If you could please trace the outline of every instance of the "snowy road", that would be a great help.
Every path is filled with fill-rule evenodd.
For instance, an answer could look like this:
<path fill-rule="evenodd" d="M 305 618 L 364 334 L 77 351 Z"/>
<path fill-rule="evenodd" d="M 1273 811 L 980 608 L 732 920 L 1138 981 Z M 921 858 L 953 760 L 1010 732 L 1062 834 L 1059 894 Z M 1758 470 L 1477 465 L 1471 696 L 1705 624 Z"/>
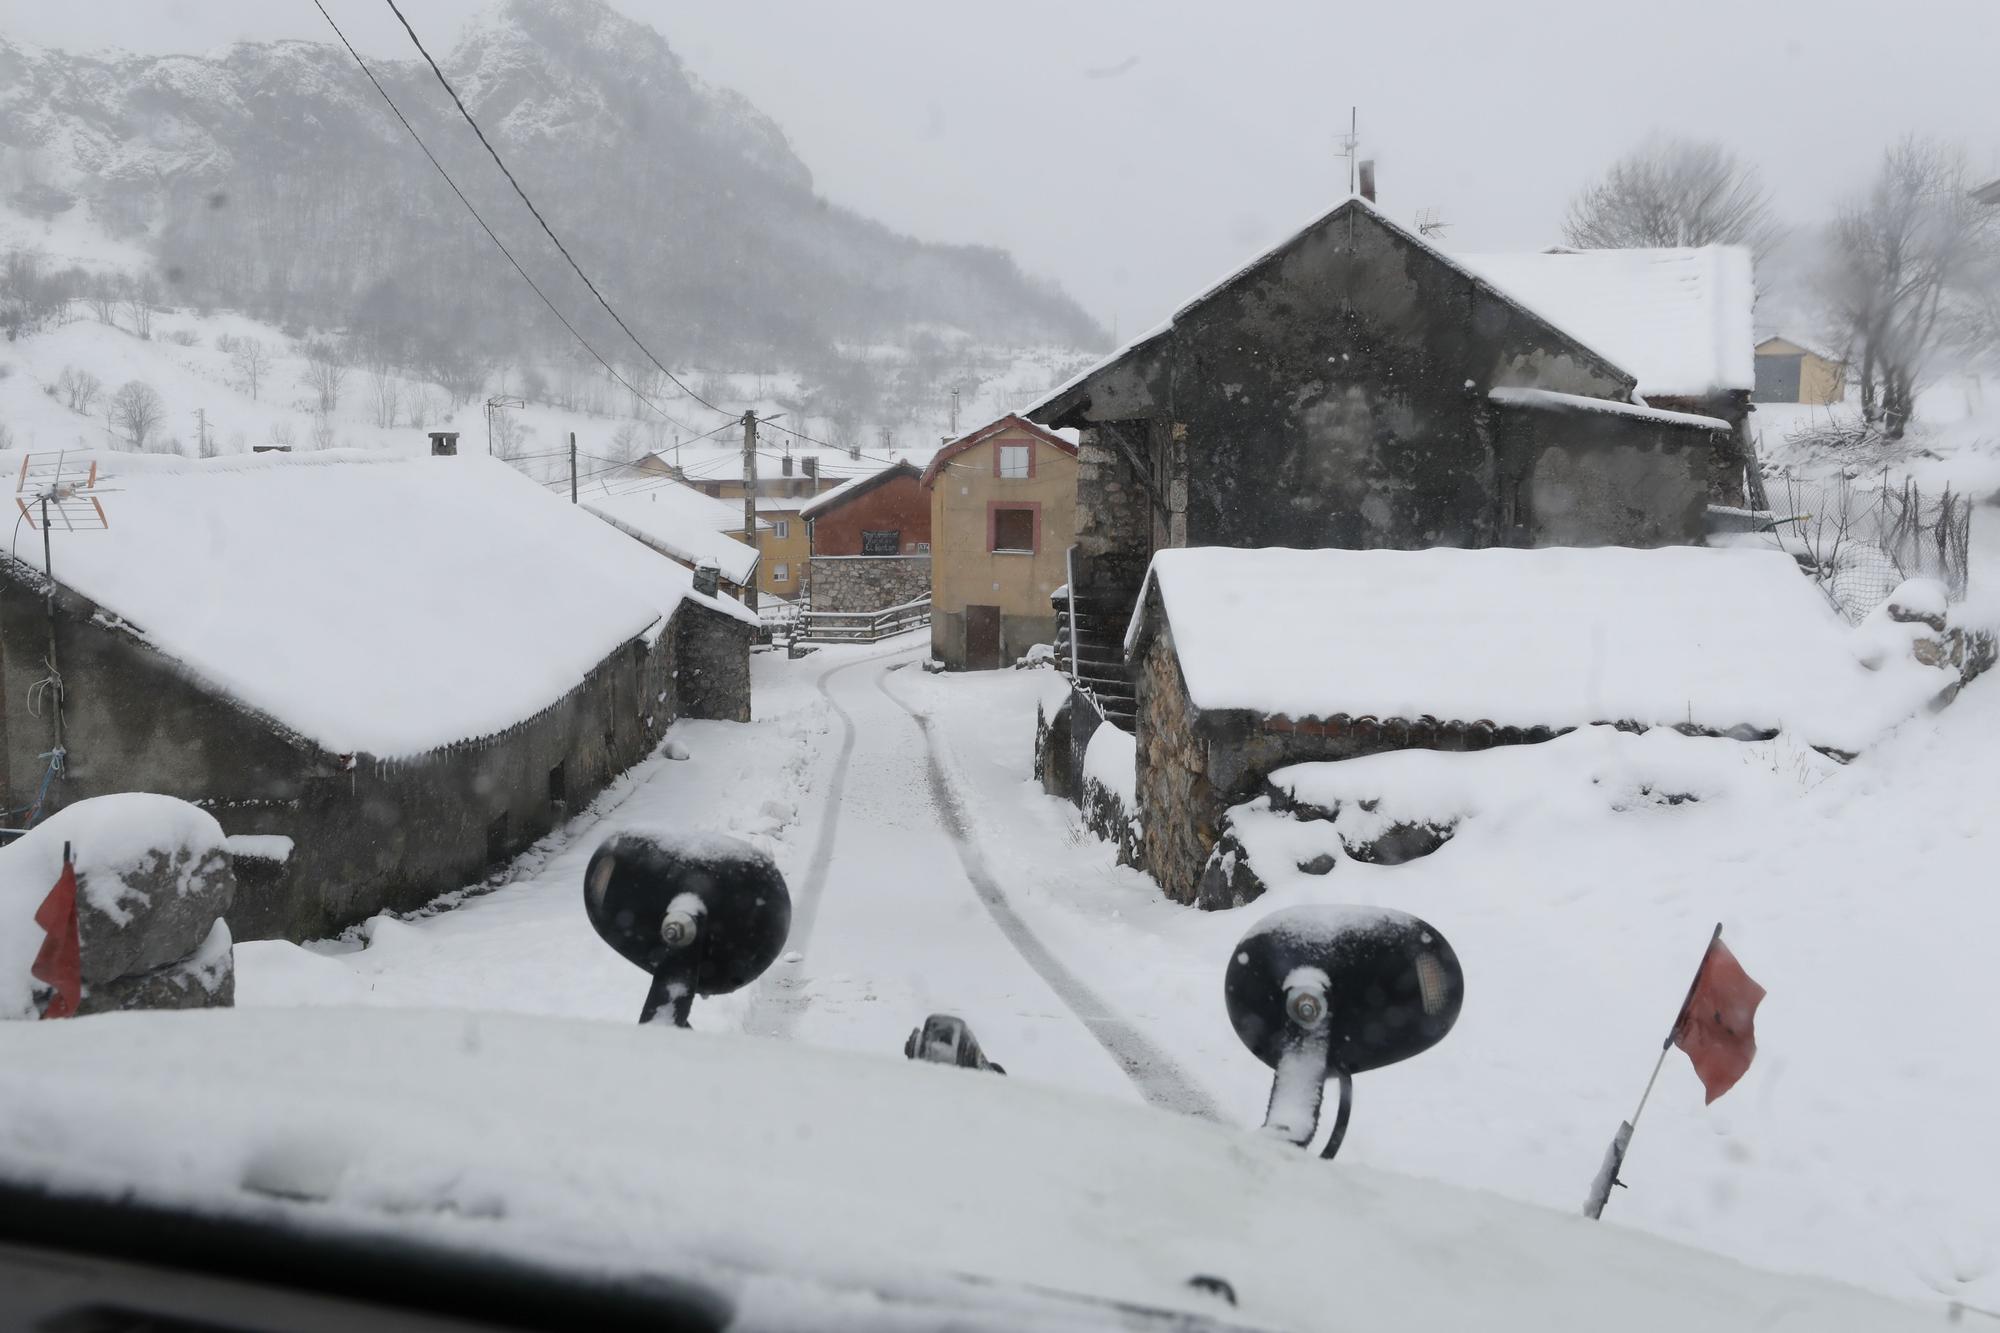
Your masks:
<path fill-rule="evenodd" d="M 1016 912 L 967 827 L 962 799 L 936 758 L 928 715 L 904 703 L 891 683 L 922 658 L 922 644 L 891 656 L 846 662 L 823 670 L 815 682 L 837 720 L 842 737 L 825 790 L 815 848 L 794 889 L 794 921 L 789 948 L 803 957 L 758 984 L 743 1029 L 756 1035 L 793 1036 L 824 1046 L 894 1051 L 924 1013 L 942 1009 L 969 1019 L 985 1047 L 1017 1074 L 1125 1096 L 1134 1088 L 1156 1106 L 1212 1118 L 1218 1114 L 1207 1097 L 1156 1044 L 1147 1039 L 1051 954 Z"/>
<path fill-rule="evenodd" d="M 937 758 L 926 715 L 904 703 L 888 683 L 915 669 L 927 644 L 920 640 L 886 648 L 830 650 L 798 662 L 758 656 L 758 722 L 749 727 L 683 722 L 674 731 L 690 758 L 650 760 L 515 867 L 514 882 L 417 921 L 376 917 L 350 939 L 305 947 L 259 941 L 239 946 L 239 996 L 243 1004 L 354 1003 L 482 1008 L 634 1020 L 644 988 L 641 977 L 595 938 L 580 909 L 581 874 L 592 850 L 612 831 L 625 828 L 718 829 L 761 843 L 776 856 L 793 890 L 794 920 L 786 957 L 753 988 L 696 1005 L 694 1024 L 900 1058 L 904 1039 L 928 1012 L 965 1016 L 989 1051 L 1015 1076 L 1217 1118 L 1212 1100 L 1174 1061 L 1046 947 L 1009 903 L 1009 890 L 970 830 L 964 801 Z"/>

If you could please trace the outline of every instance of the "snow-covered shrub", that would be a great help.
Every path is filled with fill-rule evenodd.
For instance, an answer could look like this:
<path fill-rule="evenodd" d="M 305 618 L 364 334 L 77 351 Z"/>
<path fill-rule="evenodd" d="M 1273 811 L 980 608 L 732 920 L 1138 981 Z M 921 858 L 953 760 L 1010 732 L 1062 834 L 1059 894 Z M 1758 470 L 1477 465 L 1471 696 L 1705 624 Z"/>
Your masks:
<path fill-rule="evenodd" d="M 177 329 L 163 332 L 160 336 L 161 340 L 181 347 L 195 347 L 199 342 L 199 336 L 195 331 L 188 329 Z"/>

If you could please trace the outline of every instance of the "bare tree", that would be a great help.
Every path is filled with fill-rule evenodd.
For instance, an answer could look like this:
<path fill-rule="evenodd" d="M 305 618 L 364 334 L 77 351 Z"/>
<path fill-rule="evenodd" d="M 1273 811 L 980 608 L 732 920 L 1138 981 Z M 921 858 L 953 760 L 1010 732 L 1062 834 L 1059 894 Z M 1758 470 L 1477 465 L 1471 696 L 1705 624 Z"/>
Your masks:
<path fill-rule="evenodd" d="M 1831 259 L 1822 285 L 1832 318 L 1859 373 L 1864 419 L 1892 439 L 1901 438 L 1913 413 L 1917 391 L 1947 337 L 1977 315 L 1978 281 L 2000 240 L 2000 219 L 1970 198 L 1970 178 L 1963 152 L 1954 146 L 1912 136 L 1889 148 L 1870 190 L 1844 205 L 1834 225 Z"/>
<path fill-rule="evenodd" d="M 85 287 L 85 299 L 98 320 L 107 325 L 116 326 L 116 312 L 120 299 L 118 283 L 109 275 L 99 274 L 91 278 Z"/>
<path fill-rule="evenodd" d="M 1567 244 L 1582 249 L 1733 244 L 1747 246 L 1761 262 L 1781 235 L 1758 171 L 1717 142 L 1655 138 L 1615 162 L 1603 176 L 1571 199 L 1563 229 Z"/>
<path fill-rule="evenodd" d="M 375 423 L 379 428 L 390 429 L 396 426 L 402 403 L 401 389 L 398 380 L 388 366 L 372 366 L 368 371 L 369 388 Z"/>
<path fill-rule="evenodd" d="M 527 430 L 519 420 L 508 410 L 496 408 L 489 413 L 492 426 L 492 449 L 495 456 L 504 460 L 511 460 L 523 452 L 523 446 L 527 437 Z"/>
<path fill-rule="evenodd" d="M 56 388 L 68 407 L 73 411 L 87 414 L 101 392 L 102 384 L 98 377 L 91 372 L 71 366 L 66 366 L 57 377 Z"/>
<path fill-rule="evenodd" d="M 299 381 L 314 393 L 318 415 L 325 416 L 336 408 L 346 382 L 347 364 L 344 353 L 337 343 L 330 339 L 318 339 L 307 343 L 304 348 L 306 364 Z"/>
<path fill-rule="evenodd" d="M 627 420 L 621 422 L 614 430 L 610 438 L 610 457 L 617 462 L 632 462 L 644 453 L 638 422 Z"/>
<path fill-rule="evenodd" d="M 254 338 L 246 337 L 232 342 L 230 350 L 232 364 L 254 401 L 258 398 L 261 382 L 268 372 L 271 361 L 270 351 L 262 342 Z"/>
<path fill-rule="evenodd" d="M 127 283 L 124 294 L 124 305 L 132 320 L 133 332 L 142 339 L 150 339 L 153 315 L 160 301 L 160 290 L 156 280 L 148 275 Z"/>
<path fill-rule="evenodd" d="M 335 431 L 330 418 L 325 412 L 315 414 L 311 435 L 312 448 L 321 451 L 332 449 L 335 445 Z"/>
<path fill-rule="evenodd" d="M 124 430 L 134 449 L 143 449 L 164 418 L 164 406 L 157 392 L 143 382 L 132 380 L 122 386 L 112 398 L 109 405 L 109 417 L 113 425 Z"/>
<path fill-rule="evenodd" d="M 268 435 L 269 444 L 277 448 L 289 450 L 293 447 L 296 437 L 295 430 L 289 421 L 278 420 L 271 425 Z"/>

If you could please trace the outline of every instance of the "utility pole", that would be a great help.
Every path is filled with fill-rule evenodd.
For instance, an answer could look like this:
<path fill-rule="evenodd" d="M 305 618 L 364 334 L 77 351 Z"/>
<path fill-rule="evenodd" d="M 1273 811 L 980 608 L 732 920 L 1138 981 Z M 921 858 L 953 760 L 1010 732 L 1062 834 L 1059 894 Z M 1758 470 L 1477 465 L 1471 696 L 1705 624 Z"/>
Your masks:
<path fill-rule="evenodd" d="M 207 443 L 207 430 L 205 416 L 205 409 L 199 408 L 194 411 L 197 418 L 197 455 L 205 458 L 208 454 Z"/>
<path fill-rule="evenodd" d="M 573 505 L 578 502 L 577 453 L 575 432 L 571 431 L 568 436 L 568 454 L 571 496 Z"/>
<path fill-rule="evenodd" d="M 959 430 L 959 401 L 960 395 L 958 390 L 954 389 L 951 393 L 950 414 L 950 430 L 953 437 L 957 437 Z"/>
<path fill-rule="evenodd" d="M 756 435 L 757 419 L 753 410 L 747 409 L 742 416 L 743 434 L 743 490 L 744 524 L 746 539 L 754 550 L 758 545 L 756 522 Z M 754 612 L 759 604 L 757 578 L 753 577 L 744 588 L 744 602 Z M 763 573 L 760 564 L 759 577 Z"/>

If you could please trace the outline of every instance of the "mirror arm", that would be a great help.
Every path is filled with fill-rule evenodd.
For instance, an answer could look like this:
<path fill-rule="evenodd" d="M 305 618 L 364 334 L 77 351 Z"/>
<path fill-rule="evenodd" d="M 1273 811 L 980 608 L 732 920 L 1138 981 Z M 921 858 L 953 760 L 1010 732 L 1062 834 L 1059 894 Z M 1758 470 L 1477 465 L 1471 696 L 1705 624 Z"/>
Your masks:
<path fill-rule="evenodd" d="M 1298 1146 L 1307 1146 L 1316 1132 L 1326 1079 L 1329 1075 L 1329 1037 L 1325 1027 L 1316 1032 L 1289 1031 L 1282 1056 L 1277 1063 L 1263 1128 Z"/>
<path fill-rule="evenodd" d="M 1331 1134 L 1320 1154 L 1321 1160 L 1330 1160 L 1335 1156 L 1343 1141 L 1350 1118 L 1352 1099 L 1352 1075 L 1345 1070 L 1337 1070 L 1339 1084 L 1339 1100 L 1336 1118 Z"/>
<path fill-rule="evenodd" d="M 641 1025 L 651 1024 L 663 1006 L 668 1008 L 672 1027 L 690 1028 L 689 1018 L 700 971 L 700 958 L 694 950 L 684 955 L 671 959 L 656 972 L 644 1002 L 639 1019 Z"/>

